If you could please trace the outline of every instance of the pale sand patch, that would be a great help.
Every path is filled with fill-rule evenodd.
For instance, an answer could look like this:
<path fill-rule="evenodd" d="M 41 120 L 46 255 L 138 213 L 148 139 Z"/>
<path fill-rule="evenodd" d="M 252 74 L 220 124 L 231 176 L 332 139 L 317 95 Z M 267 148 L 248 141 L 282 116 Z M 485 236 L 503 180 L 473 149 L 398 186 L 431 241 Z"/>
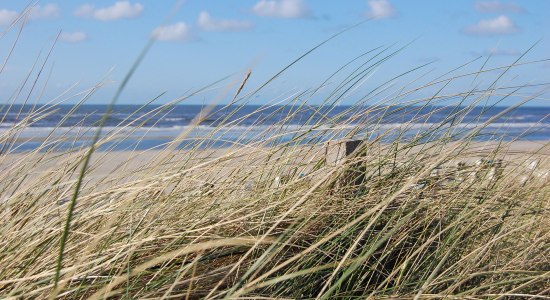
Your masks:
<path fill-rule="evenodd" d="M 178 172 L 187 169 L 208 170 L 209 166 L 214 166 L 210 171 L 213 180 L 236 172 L 250 172 L 258 168 L 266 168 L 265 163 L 268 156 L 270 160 L 286 166 L 303 165 L 323 157 L 324 153 L 323 145 L 287 148 L 288 153 L 276 152 L 269 148 L 251 147 L 214 149 L 194 151 L 179 150 L 171 152 L 157 151 L 128 151 L 96 152 L 92 157 L 86 179 L 88 185 L 102 183 L 108 185 L 114 183 L 118 184 L 161 174 Z M 15 153 L 0 157 L 0 179 L 8 182 L 26 174 L 27 180 L 38 179 L 47 182 L 61 174 L 71 174 L 70 178 L 75 179 L 80 171 L 85 151 L 73 153 Z M 500 144 L 492 142 L 473 142 L 457 159 L 471 164 L 477 159 L 490 156 L 492 152 L 498 151 L 498 157 L 517 166 L 530 160 L 539 160 L 545 166 L 550 156 L 550 142 L 536 142 L 520 141 Z M 428 155 L 446 155 L 445 150 L 453 148 L 453 144 L 447 144 L 441 148 L 432 145 L 413 148 L 409 153 L 419 152 Z M 368 150 L 371 156 L 383 155 L 388 149 L 388 145 L 376 145 L 379 149 L 372 147 Z M 68 180 L 68 176 L 63 179 Z"/>

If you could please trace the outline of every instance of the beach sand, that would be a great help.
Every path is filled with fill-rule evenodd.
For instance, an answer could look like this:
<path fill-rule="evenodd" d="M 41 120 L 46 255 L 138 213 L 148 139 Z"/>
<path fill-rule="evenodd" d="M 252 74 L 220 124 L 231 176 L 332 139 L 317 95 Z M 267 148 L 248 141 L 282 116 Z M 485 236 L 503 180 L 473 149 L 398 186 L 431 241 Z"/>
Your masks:
<path fill-rule="evenodd" d="M 245 172 L 258 168 L 266 168 L 265 162 L 283 157 L 287 160 L 284 164 L 290 166 L 298 164 L 303 166 L 310 162 L 323 157 L 325 153 L 324 145 L 294 147 L 291 154 L 278 152 L 273 149 L 248 147 L 215 149 L 192 151 L 179 150 L 173 151 L 127 151 L 95 152 L 91 159 L 86 177 L 88 182 L 95 182 L 107 176 L 114 182 L 125 182 L 149 175 L 153 176 L 167 172 L 175 172 L 190 168 L 198 170 L 215 164 L 217 168 L 215 175 L 222 177 L 236 171 Z M 30 170 L 30 176 L 43 177 L 53 176 L 57 173 L 72 173 L 75 179 L 81 167 L 86 151 L 70 153 L 17 153 L 6 155 L 0 158 L 0 171 L 4 179 L 12 178 L 22 170 Z M 516 166 L 522 162 L 536 159 L 545 164 L 550 158 L 550 143 L 541 141 L 536 142 L 524 141 L 516 142 L 499 144 L 492 142 L 477 142 L 471 143 L 459 158 L 466 163 L 474 163 L 478 158 L 492 157 L 494 153 L 498 153 L 495 157 Z M 441 148 L 436 145 L 425 145 L 413 148 L 408 151 L 408 155 L 419 153 L 426 155 L 433 155 L 454 148 L 453 144 L 448 144 Z M 389 145 L 373 145 L 369 151 L 374 157 L 383 155 Z"/>
<path fill-rule="evenodd" d="M 131 173 L 137 170 L 155 170 L 160 171 L 179 163 L 185 162 L 192 165 L 225 157 L 236 163 L 246 163 L 251 165 L 260 158 L 273 153 L 269 148 L 251 147 L 244 147 L 240 148 L 223 148 L 193 151 L 184 150 L 166 151 L 159 150 L 137 151 L 115 151 L 105 152 L 95 151 L 90 162 L 90 167 L 94 175 L 109 174 L 113 172 Z M 495 151 L 505 154 L 503 158 L 511 159 L 517 156 L 531 156 L 550 157 L 550 141 L 518 141 L 499 144 L 494 142 L 475 142 L 471 144 L 466 152 L 473 158 L 484 157 Z M 39 164 L 40 168 L 35 171 L 40 172 L 50 168 L 56 168 L 63 165 L 82 161 L 86 151 L 68 153 L 64 152 L 44 153 L 31 152 L 23 153 L 13 153 L 0 158 L 0 171 L 5 172 L 21 164 L 31 167 Z M 428 148 L 427 152 L 432 154 L 431 146 L 414 148 L 411 153 Z M 315 156 L 323 154 L 322 145 L 315 151 Z M 388 145 L 380 144 L 382 154 Z"/>

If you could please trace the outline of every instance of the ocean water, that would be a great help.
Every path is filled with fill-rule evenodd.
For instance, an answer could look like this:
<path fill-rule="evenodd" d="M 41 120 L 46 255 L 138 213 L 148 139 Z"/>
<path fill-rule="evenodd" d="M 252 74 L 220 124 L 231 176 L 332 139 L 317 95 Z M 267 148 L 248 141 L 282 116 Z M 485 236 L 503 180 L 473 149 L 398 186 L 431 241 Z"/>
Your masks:
<path fill-rule="evenodd" d="M 521 107 L 513 109 L 505 107 L 477 107 L 468 109 L 464 107 L 410 107 L 394 106 L 390 107 L 310 106 L 227 106 L 205 107 L 197 105 L 158 106 L 119 105 L 114 107 L 102 129 L 102 137 L 110 136 L 110 140 L 99 148 L 119 150 L 162 148 L 173 142 L 177 148 L 196 147 L 225 147 L 235 145 L 271 145 L 281 143 L 317 143 L 336 138 L 349 137 L 367 139 L 379 138 L 388 142 L 397 139 L 426 141 L 444 136 L 450 139 L 458 139 L 468 135 L 477 140 L 528 140 L 543 141 L 550 140 L 550 107 Z M 69 105 L 46 106 L 16 105 L 9 107 L 5 105 L 0 108 L 0 146 L 3 152 L 12 152 L 55 149 L 60 150 L 87 146 L 98 128 L 98 124 L 109 108 L 105 105 L 84 105 L 76 107 Z"/>

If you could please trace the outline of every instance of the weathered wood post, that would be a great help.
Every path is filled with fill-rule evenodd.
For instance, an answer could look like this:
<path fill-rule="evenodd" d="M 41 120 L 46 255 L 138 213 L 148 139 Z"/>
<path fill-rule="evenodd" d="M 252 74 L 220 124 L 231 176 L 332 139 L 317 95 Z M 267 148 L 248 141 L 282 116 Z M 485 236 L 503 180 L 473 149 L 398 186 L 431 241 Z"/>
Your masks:
<path fill-rule="evenodd" d="M 334 186 L 334 191 L 343 192 L 346 194 L 354 194 L 359 190 L 365 179 L 365 173 L 366 169 L 364 164 L 365 163 L 358 158 L 365 156 L 365 153 L 362 151 L 361 146 L 364 140 L 354 140 L 346 139 L 344 140 L 328 141 L 325 154 L 327 165 L 335 167 L 344 163 L 345 159 L 351 159 L 352 163 L 345 165 L 345 169 L 336 180 Z"/>

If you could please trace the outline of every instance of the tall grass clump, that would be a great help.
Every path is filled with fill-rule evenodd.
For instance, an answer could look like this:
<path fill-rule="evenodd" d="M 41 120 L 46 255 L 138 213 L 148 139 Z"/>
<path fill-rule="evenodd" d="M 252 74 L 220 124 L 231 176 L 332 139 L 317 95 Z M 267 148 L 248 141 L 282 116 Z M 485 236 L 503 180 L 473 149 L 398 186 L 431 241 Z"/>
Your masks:
<path fill-rule="evenodd" d="M 359 88 L 377 69 L 404 49 L 381 47 L 367 51 L 346 64 L 315 89 L 280 96 L 237 118 L 257 93 L 296 62 L 248 93 L 245 83 L 220 89 L 220 101 L 232 95 L 231 104 L 206 106 L 190 125 L 168 143 L 150 150 L 136 150 L 140 140 L 147 140 L 146 124 L 207 89 L 223 85 L 224 80 L 162 105 L 145 104 L 134 112 L 137 117 L 110 128 L 63 125 L 68 117 L 84 104 L 103 83 L 75 96 L 64 95 L 45 104 L 37 104 L 34 85 L 2 104 L 2 115 L 17 113 L 21 116 L 8 125 L 2 118 L 0 172 L 0 294 L 2 298 L 124 298 L 129 299 L 234 298 L 416 298 L 547 298 L 550 293 L 550 186 L 548 182 L 548 142 L 542 142 L 522 151 L 503 129 L 491 125 L 541 94 L 521 92 L 535 84 L 502 83 L 509 71 L 531 63 L 524 56 L 508 65 L 469 72 L 466 65 L 420 84 L 426 65 L 403 72 L 377 86 Z M 74 107 L 33 150 L 17 151 L 30 141 L 20 137 L 36 121 L 52 114 L 68 99 L 77 99 Z M 351 155 L 329 164 L 325 145 L 348 139 L 363 141 Z M 525 100 L 498 113 L 483 123 L 469 116 L 478 111 L 478 120 L 494 106 L 517 94 Z M 447 87 L 457 80 L 471 80 L 472 89 L 447 93 Z M 14 103 L 23 97 L 29 110 L 24 115 Z M 432 123 L 433 114 L 444 111 L 448 117 Z M 354 105 L 331 114 L 343 100 Z M 31 71 L 35 83 L 42 81 L 42 71 Z M 214 125 L 205 132 L 201 124 L 208 119 Z M 324 99 L 321 105 L 309 105 L 310 99 Z M 242 125 L 253 118 L 257 126 Z M 415 117 L 401 123 L 406 113 Z"/>

